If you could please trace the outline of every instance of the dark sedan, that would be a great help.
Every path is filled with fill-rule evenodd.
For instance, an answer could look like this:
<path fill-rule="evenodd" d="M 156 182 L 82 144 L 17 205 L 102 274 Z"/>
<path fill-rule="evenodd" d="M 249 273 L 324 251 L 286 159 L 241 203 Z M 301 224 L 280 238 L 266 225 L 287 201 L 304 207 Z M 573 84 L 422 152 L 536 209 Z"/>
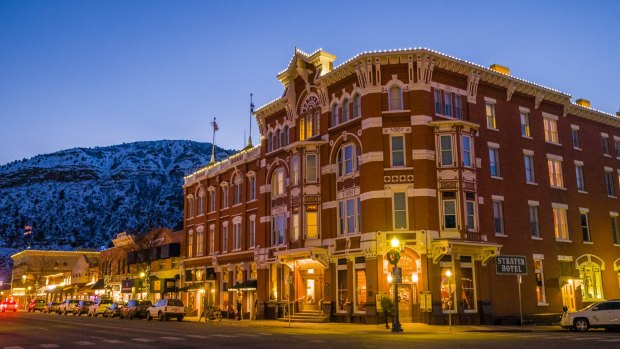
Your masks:
<path fill-rule="evenodd" d="M 125 306 L 121 310 L 119 316 L 121 319 L 125 318 L 129 319 L 136 318 L 146 318 L 147 310 L 152 304 L 150 300 L 129 300 Z"/>

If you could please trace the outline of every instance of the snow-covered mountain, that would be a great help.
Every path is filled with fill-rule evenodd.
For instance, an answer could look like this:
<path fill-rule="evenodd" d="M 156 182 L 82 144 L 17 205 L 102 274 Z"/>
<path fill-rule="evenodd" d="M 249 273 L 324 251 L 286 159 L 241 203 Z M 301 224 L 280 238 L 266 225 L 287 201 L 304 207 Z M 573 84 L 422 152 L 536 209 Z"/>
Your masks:
<path fill-rule="evenodd" d="M 141 230 L 159 226 L 177 229 L 182 227 L 183 204 L 182 189 L 183 176 L 207 164 L 211 155 L 211 143 L 171 140 L 130 143 L 106 147 L 78 148 L 38 156 L 0 166 L 0 248 L 20 250 L 26 247 L 30 239 L 24 236 L 24 226 L 29 225 L 33 226 L 32 248 L 49 249 L 97 248 L 109 245 L 111 237 L 122 231 Z M 216 148 L 216 156 L 218 160 L 229 156 L 233 151 Z"/>

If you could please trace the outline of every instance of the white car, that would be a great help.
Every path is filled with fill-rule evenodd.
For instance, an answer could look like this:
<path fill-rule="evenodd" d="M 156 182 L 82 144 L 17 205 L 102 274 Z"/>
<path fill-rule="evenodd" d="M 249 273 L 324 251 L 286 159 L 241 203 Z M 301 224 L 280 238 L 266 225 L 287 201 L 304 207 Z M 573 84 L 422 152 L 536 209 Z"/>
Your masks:
<path fill-rule="evenodd" d="M 568 312 L 564 312 L 561 319 L 561 327 L 569 329 L 584 332 L 591 328 L 620 329 L 620 300 L 610 300 L 597 303 L 594 303 L 579 311 L 570 313 Z"/>
<path fill-rule="evenodd" d="M 161 299 L 147 309 L 147 320 L 152 320 L 153 318 L 157 318 L 161 321 L 165 320 L 169 320 L 171 318 L 177 318 L 178 321 L 182 321 L 185 315 L 185 309 L 183 304 L 181 300 L 177 299 Z"/>

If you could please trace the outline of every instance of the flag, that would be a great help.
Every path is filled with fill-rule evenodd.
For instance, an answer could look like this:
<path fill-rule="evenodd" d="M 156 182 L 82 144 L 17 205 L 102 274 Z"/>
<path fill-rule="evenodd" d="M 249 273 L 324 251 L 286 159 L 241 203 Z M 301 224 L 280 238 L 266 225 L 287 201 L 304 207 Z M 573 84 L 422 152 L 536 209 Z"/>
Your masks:
<path fill-rule="evenodd" d="M 213 125 L 214 132 L 219 130 L 218 124 L 217 124 L 215 120 L 212 122 L 211 123 L 212 127 Z"/>
<path fill-rule="evenodd" d="M 24 234 L 24 236 L 29 236 L 32 232 L 32 226 L 25 226 L 24 231 L 25 229 Z"/>

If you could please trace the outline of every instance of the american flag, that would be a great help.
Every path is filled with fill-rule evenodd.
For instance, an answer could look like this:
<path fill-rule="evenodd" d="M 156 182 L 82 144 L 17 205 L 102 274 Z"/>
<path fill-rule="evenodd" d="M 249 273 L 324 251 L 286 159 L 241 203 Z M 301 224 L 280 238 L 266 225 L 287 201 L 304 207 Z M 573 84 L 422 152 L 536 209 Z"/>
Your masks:
<path fill-rule="evenodd" d="M 219 129 L 219 127 L 216 121 L 214 120 L 215 121 L 211 122 L 211 124 L 213 127 L 214 131 L 218 131 Z"/>

